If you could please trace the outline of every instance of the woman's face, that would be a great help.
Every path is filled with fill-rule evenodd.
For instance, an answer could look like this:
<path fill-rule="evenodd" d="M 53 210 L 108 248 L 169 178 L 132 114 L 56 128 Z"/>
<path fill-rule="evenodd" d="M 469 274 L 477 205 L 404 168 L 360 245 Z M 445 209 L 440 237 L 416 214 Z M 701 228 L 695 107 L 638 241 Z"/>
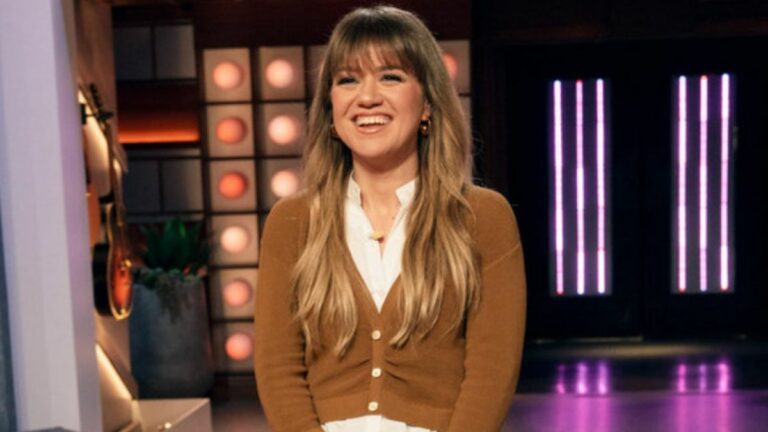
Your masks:
<path fill-rule="evenodd" d="M 396 65 L 386 64 L 374 50 L 368 69 L 344 69 L 334 73 L 331 91 L 331 99 L 334 125 L 339 137 L 351 151 L 355 162 L 380 167 L 391 167 L 403 162 L 417 152 L 417 135 L 420 121 L 428 119 L 429 113 L 428 105 L 425 101 L 422 87 L 415 76 Z"/>

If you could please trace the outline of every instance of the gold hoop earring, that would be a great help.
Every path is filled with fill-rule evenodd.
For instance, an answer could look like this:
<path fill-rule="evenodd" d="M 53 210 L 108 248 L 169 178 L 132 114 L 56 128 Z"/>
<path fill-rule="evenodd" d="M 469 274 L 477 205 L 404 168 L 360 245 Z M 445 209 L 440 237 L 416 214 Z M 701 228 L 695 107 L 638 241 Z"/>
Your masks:
<path fill-rule="evenodd" d="M 339 136 L 333 123 L 331 123 L 330 126 L 330 134 L 332 138 L 339 139 Z"/>
<path fill-rule="evenodd" d="M 421 121 L 419 125 L 419 134 L 423 137 L 428 137 L 430 133 L 431 125 L 431 119 L 427 118 L 429 119 L 423 120 Z"/>

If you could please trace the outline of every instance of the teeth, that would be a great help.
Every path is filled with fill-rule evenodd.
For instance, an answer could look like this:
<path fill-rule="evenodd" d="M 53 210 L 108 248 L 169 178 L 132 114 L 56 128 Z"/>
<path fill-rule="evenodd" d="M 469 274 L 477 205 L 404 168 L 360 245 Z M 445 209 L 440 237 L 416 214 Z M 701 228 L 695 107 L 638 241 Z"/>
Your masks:
<path fill-rule="evenodd" d="M 390 119 L 386 116 L 380 115 L 374 116 L 358 116 L 356 119 L 356 125 L 360 126 L 371 125 L 381 125 L 389 123 Z"/>

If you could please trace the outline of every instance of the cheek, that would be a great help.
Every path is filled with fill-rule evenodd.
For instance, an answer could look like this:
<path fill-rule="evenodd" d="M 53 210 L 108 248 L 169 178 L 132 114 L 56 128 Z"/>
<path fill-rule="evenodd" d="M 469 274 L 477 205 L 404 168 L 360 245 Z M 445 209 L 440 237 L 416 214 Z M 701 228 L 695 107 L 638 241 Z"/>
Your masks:
<path fill-rule="evenodd" d="M 415 89 L 409 93 L 405 100 L 406 100 L 411 112 L 420 119 L 424 113 L 425 109 L 425 101 L 423 97 L 422 93 L 419 89 Z"/>
<path fill-rule="evenodd" d="M 346 105 L 343 96 L 339 95 L 337 91 L 331 91 L 330 99 L 332 107 L 332 114 L 334 123 L 343 119 Z"/>

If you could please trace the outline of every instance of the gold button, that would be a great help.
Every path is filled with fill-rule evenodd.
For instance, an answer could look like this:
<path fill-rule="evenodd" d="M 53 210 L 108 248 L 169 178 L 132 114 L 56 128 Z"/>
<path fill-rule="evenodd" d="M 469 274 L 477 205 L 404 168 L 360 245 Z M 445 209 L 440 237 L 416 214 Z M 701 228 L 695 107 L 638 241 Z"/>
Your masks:
<path fill-rule="evenodd" d="M 372 412 L 377 410 L 378 408 L 378 403 L 375 401 L 373 401 L 368 404 L 368 410 Z"/>
<path fill-rule="evenodd" d="M 372 339 L 375 341 L 379 340 L 381 337 L 381 332 L 378 330 L 374 330 L 371 334 Z"/>
<path fill-rule="evenodd" d="M 373 368 L 371 373 L 372 377 L 377 378 L 381 376 L 382 375 L 382 371 L 381 368 L 380 368 L 376 367 L 378 368 Z"/>

